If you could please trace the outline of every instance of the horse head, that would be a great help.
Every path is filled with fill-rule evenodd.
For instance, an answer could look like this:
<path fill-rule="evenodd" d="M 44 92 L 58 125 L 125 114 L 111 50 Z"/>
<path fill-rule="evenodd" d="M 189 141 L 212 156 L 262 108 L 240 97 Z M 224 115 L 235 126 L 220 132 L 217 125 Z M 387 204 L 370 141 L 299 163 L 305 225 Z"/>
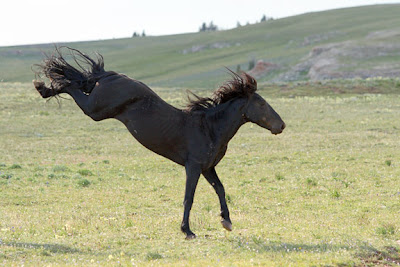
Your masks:
<path fill-rule="evenodd" d="M 244 73 L 243 79 L 242 83 L 243 83 L 244 90 L 247 94 L 247 102 L 244 107 L 242 111 L 242 115 L 245 121 L 249 121 L 255 123 L 260 126 L 269 130 L 271 133 L 276 135 L 282 133 L 286 126 L 284 122 L 279 115 L 267 102 L 263 97 L 256 93 L 257 87 L 257 83 L 255 79 L 248 74 Z"/>
<path fill-rule="evenodd" d="M 254 94 L 250 95 L 247 102 L 242 115 L 246 121 L 249 121 L 255 123 L 260 126 L 269 130 L 273 134 L 279 134 L 283 131 L 286 126 L 284 122 L 279 115 L 266 101 L 266 100 L 256 93 L 252 93 Z"/>

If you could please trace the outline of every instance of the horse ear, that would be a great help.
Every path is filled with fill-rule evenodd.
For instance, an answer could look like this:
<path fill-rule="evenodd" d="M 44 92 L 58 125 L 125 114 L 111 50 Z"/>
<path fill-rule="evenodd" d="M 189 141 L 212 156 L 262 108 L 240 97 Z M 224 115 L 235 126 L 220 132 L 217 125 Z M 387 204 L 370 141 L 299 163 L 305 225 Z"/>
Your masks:
<path fill-rule="evenodd" d="M 250 95 L 256 92 L 257 88 L 257 81 L 250 75 L 245 72 L 243 72 L 243 76 L 244 84 L 244 89 L 246 92 L 246 93 Z"/>

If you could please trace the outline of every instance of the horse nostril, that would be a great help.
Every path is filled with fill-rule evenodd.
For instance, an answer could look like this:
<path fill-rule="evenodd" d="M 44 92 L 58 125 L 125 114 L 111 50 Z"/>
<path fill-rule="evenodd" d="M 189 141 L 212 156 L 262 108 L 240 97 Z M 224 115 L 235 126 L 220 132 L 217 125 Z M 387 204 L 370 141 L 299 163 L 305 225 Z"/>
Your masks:
<path fill-rule="evenodd" d="M 281 129 L 282 130 L 284 130 L 286 126 L 285 123 L 283 123 Z"/>

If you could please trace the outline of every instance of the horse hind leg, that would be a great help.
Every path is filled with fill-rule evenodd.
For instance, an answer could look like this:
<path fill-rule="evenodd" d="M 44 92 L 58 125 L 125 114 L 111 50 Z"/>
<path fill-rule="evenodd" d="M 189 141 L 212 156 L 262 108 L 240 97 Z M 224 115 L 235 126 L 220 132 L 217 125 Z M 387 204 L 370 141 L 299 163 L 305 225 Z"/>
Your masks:
<path fill-rule="evenodd" d="M 78 90 L 74 88 L 66 88 L 65 92 L 71 96 L 84 113 L 85 114 L 94 120 L 97 121 L 112 117 L 109 113 L 108 115 L 107 109 L 98 105 L 96 105 L 98 97 L 96 94 L 87 94 L 80 90 Z"/>
<path fill-rule="evenodd" d="M 52 97 L 58 95 L 62 93 L 68 93 L 68 88 L 69 90 L 74 89 L 79 89 L 79 87 L 75 85 L 71 85 L 67 86 L 63 85 L 64 86 L 56 85 L 54 88 L 53 85 L 51 77 L 50 79 L 51 83 L 50 87 L 47 87 L 45 83 L 46 82 L 35 80 L 32 81 L 35 88 L 43 98 L 47 98 Z"/>
<path fill-rule="evenodd" d="M 43 98 L 48 98 L 57 95 L 61 93 L 66 93 L 70 95 L 85 114 L 92 118 L 93 120 L 98 121 L 106 118 L 107 117 L 98 112 L 94 112 L 96 107 L 92 104 L 94 102 L 89 95 L 80 90 L 75 88 L 67 87 L 62 90 L 56 90 L 47 87 L 43 81 L 34 80 L 33 82 L 34 86 Z"/>
<path fill-rule="evenodd" d="M 33 83 L 35 88 L 40 94 L 43 98 L 47 98 L 58 95 L 61 92 L 57 92 L 56 90 L 46 87 L 45 83 L 42 81 L 33 80 Z"/>

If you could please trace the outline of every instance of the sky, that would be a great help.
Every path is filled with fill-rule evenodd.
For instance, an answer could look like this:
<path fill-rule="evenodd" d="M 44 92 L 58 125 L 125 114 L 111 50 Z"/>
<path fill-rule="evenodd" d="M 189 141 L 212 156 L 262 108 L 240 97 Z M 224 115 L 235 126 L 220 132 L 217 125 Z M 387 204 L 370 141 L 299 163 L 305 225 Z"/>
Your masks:
<path fill-rule="evenodd" d="M 131 37 L 134 32 L 143 33 L 153 36 L 197 32 L 202 23 L 211 21 L 221 29 L 235 28 L 238 22 L 243 25 L 260 21 L 263 15 L 276 19 L 305 13 L 346 7 L 390 3 L 400 3 L 400 0 L 261 0 L 201 0 L 195 1 L 183 0 L 77 0 L 2 0 L 0 12 L 0 46 L 9 46 L 31 44 L 99 40 Z"/>

